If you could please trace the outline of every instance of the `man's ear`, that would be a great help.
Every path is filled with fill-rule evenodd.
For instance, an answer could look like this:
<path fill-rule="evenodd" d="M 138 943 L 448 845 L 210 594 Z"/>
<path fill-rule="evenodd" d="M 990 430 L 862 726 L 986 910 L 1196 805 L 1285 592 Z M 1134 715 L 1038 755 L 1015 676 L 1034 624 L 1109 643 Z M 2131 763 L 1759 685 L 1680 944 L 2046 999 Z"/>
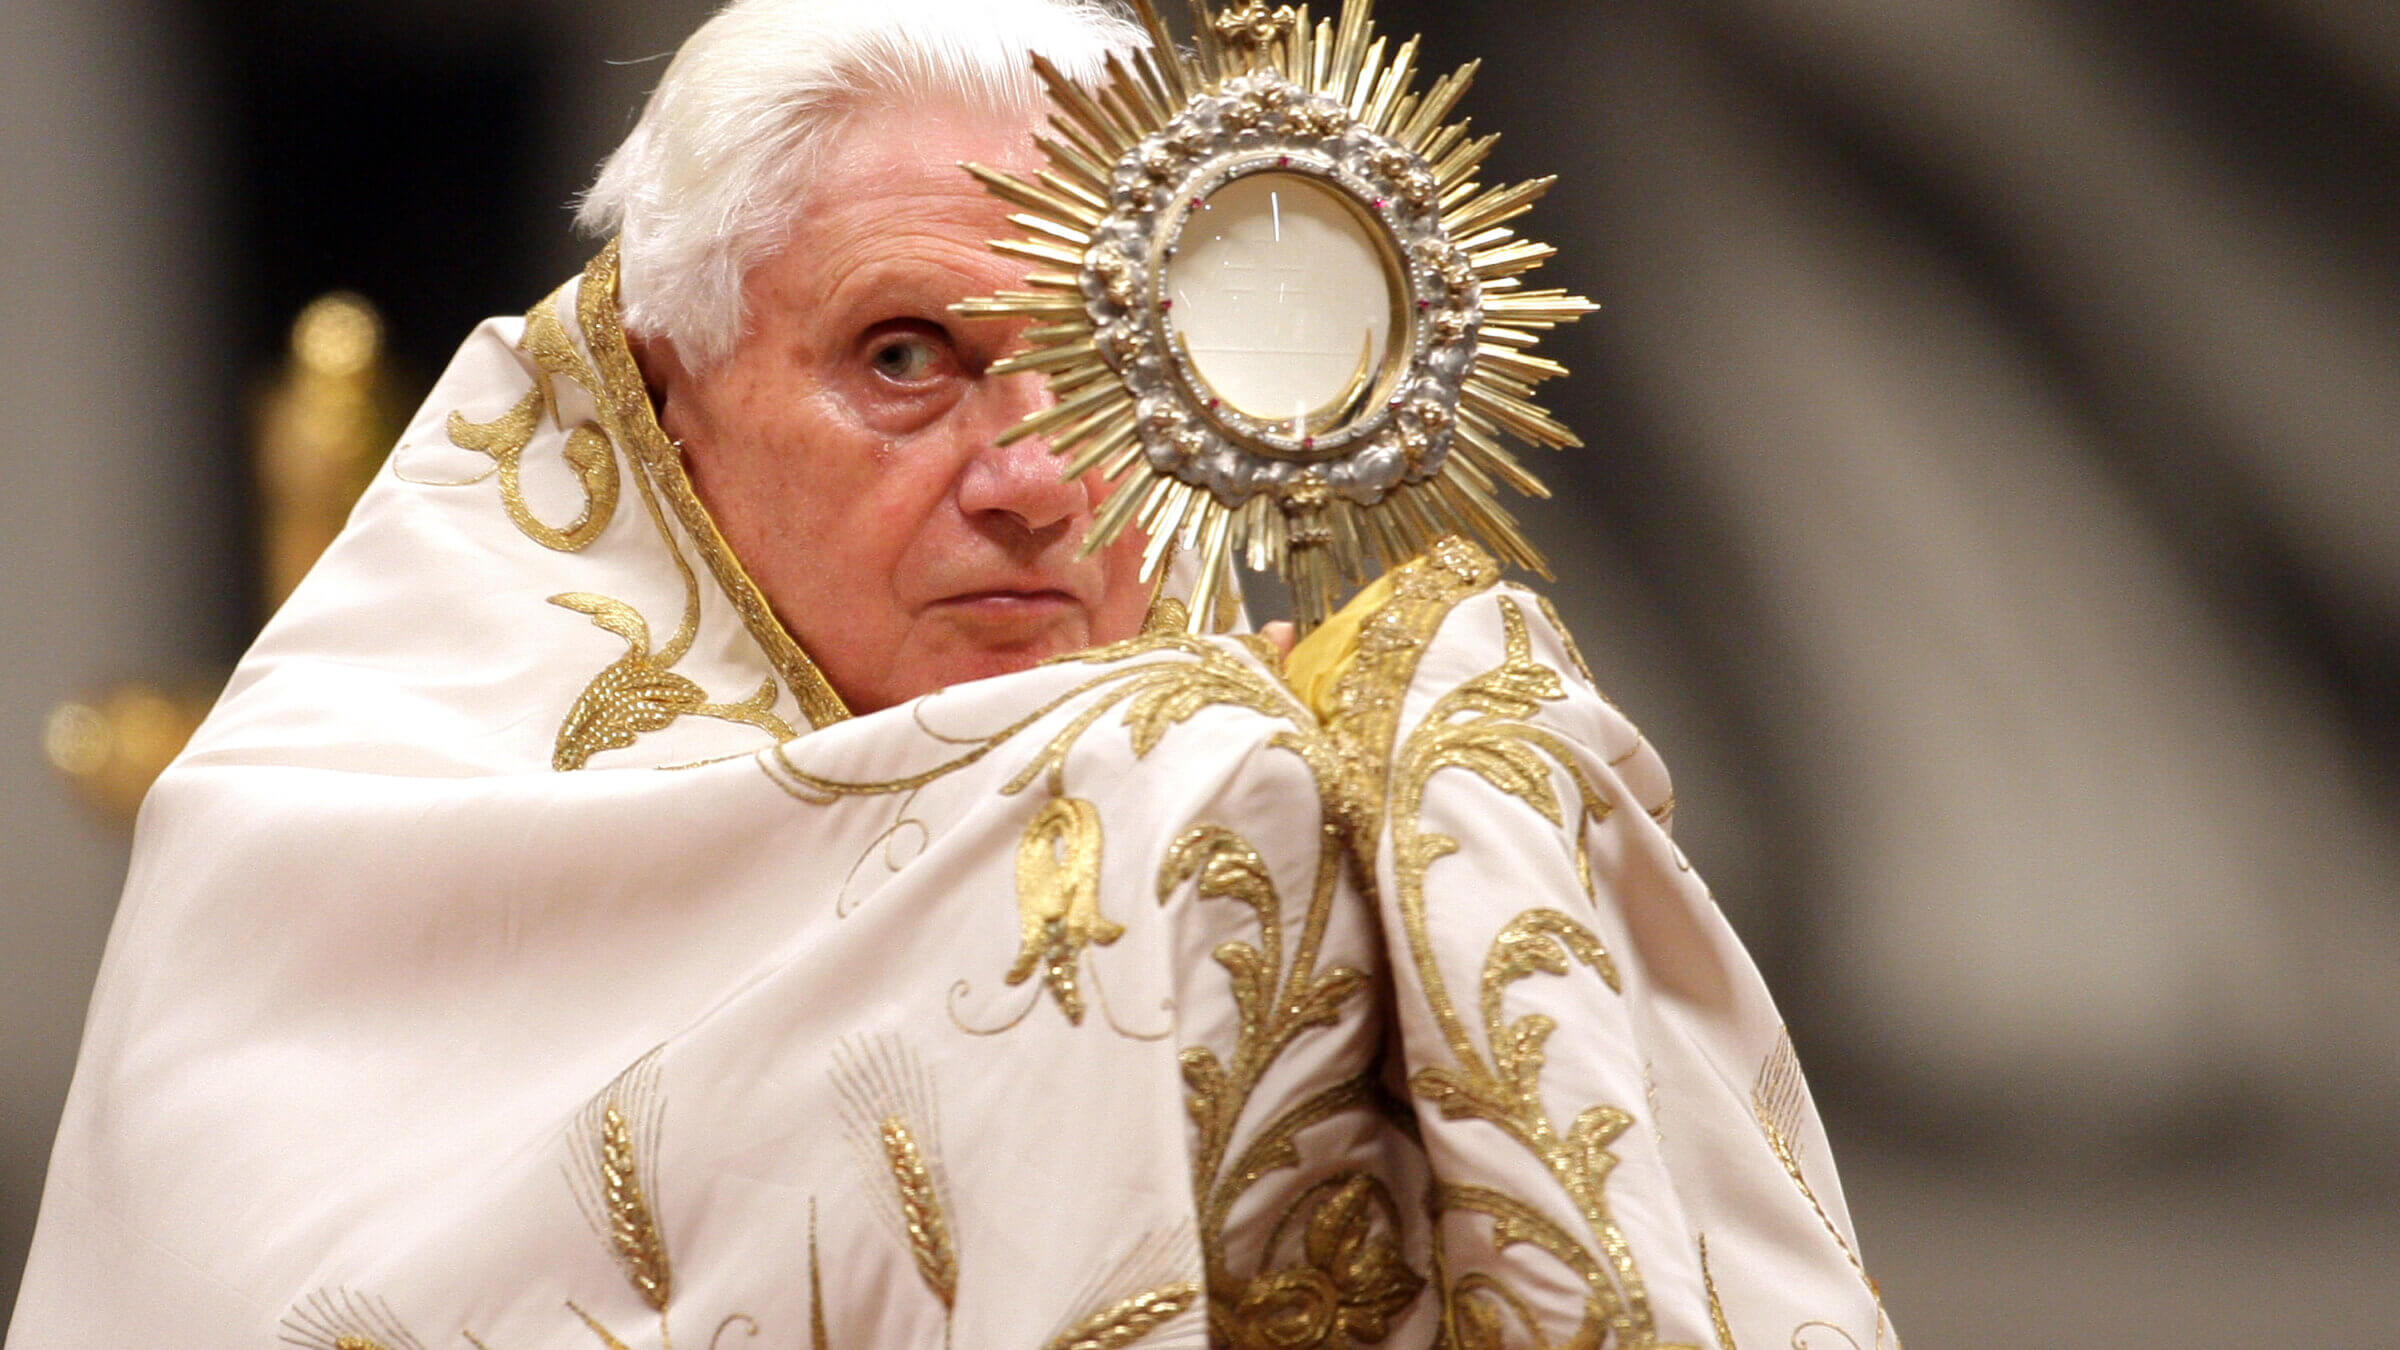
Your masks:
<path fill-rule="evenodd" d="M 628 333 L 626 337 L 628 348 L 641 374 L 658 422 L 671 439 L 680 439 L 683 410 L 678 405 L 689 392 L 692 377 L 672 339 L 661 335 Z"/>

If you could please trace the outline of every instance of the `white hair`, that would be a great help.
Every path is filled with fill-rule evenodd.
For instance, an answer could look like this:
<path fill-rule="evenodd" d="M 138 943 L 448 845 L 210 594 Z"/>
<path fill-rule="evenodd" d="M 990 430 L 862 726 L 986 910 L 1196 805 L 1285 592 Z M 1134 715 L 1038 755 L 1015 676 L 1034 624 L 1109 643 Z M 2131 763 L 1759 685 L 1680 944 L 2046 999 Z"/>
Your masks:
<path fill-rule="evenodd" d="M 620 239 L 620 308 L 628 331 L 670 339 L 686 365 L 702 371 L 728 358 L 744 333 L 743 280 L 783 242 L 828 145 L 853 113 L 875 105 L 954 102 L 1023 119 L 1039 114 L 1047 99 L 1030 59 L 1037 51 L 1070 78 L 1087 83 L 1100 78 L 1107 55 L 1147 45 L 1141 27 L 1100 0 L 734 0 L 686 40 L 633 127 L 581 201 L 576 223 L 591 233 Z"/>

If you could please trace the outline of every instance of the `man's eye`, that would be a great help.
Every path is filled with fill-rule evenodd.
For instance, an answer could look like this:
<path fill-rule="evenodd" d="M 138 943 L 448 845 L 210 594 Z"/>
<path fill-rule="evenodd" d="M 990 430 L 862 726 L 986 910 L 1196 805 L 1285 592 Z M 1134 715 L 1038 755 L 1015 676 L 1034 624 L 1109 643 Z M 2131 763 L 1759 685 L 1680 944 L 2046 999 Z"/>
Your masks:
<path fill-rule="evenodd" d="M 912 383 L 921 381 L 936 373 L 942 360 L 942 351 L 931 339 L 920 336 L 900 336 L 885 339 L 874 346 L 869 357 L 876 373 L 895 382 Z"/>

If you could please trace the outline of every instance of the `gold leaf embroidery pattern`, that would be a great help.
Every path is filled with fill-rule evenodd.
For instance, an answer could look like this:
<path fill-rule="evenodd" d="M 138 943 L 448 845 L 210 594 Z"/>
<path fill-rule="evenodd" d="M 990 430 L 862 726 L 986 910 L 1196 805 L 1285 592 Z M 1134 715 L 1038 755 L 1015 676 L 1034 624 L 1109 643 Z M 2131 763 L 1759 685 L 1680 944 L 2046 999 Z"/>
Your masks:
<path fill-rule="evenodd" d="M 1085 947 L 1113 945 L 1125 929 L 1101 914 L 1099 886 L 1103 836 L 1097 807 L 1087 800 L 1061 797 L 1049 802 L 1030 822 L 1017 850 L 1016 882 L 1021 924 L 1021 948 L 1005 979 L 1008 985 L 1019 985 L 1039 970 L 1049 991 L 1071 1023 L 1081 1024 L 1085 1009 L 1078 971 Z"/>
<path fill-rule="evenodd" d="M 1382 1342 L 1389 1334 L 1391 1321 L 1412 1305 L 1427 1280 L 1408 1265 L 1392 1235 L 1399 1227 L 1390 1194 L 1376 1178 L 1354 1171 L 1320 1182 L 1290 1207 L 1267 1245 L 1272 1253 L 1281 1230 L 1304 1206 L 1309 1210 L 1298 1257 L 1249 1282 L 1225 1329 L 1237 1350 L 1311 1350 Z"/>
<path fill-rule="evenodd" d="M 781 690 L 772 677 L 745 700 L 713 702 L 695 682 L 674 670 L 695 644 L 702 612 L 699 577 L 667 519 L 669 507 L 812 725 L 825 725 L 849 715 L 820 672 L 791 639 L 716 531 L 656 420 L 616 314 L 617 255 L 613 243 L 586 268 L 574 315 L 585 339 L 583 348 L 570 336 L 557 310 L 563 288 L 529 310 L 518 348 L 533 367 L 533 386 L 509 412 L 490 422 L 476 422 L 454 411 L 446 424 L 452 443 L 494 460 L 494 470 L 467 483 L 498 477 L 503 508 L 522 534 L 554 552 L 580 552 L 598 539 L 615 520 L 625 477 L 618 456 L 622 449 L 645 514 L 684 586 L 683 614 L 675 630 L 654 650 L 647 621 L 623 601 L 581 593 L 554 595 L 550 602 L 580 612 L 628 642 L 628 652 L 593 678 L 568 711 L 557 738 L 552 765 L 563 772 L 582 768 L 598 753 L 623 748 L 690 715 L 755 727 L 777 742 L 792 737 L 794 729 L 774 710 Z M 546 417 L 567 433 L 561 455 L 583 492 L 584 504 L 576 519 L 561 527 L 540 519 L 526 499 L 521 479 L 524 457 Z M 562 381 L 577 386 L 592 398 L 598 419 L 567 429 L 558 388 Z"/>
<path fill-rule="evenodd" d="M 1210 707 L 1240 707 L 1285 723 L 1270 744 L 1300 757 L 1318 784 L 1324 819 L 1308 904 L 1297 934 L 1287 932 L 1283 903 L 1257 849 L 1231 831 L 1205 823 L 1188 829 L 1169 851 L 1157 879 L 1161 904 L 1188 884 L 1202 900 L 1233 899 L 1253 912 L 1259 942 L 1227 942 L 1214 953 L 1230 980 L 1240 1026 L 1230 1062 L 1205 1047 L 1188 1047 L 1180 1057 L 1197 1141 L 1192 1165 L 1212 1337 L 1221 1343 L 1284 1346 L 1276 1326 L 1297 1304 L 1283 1295 L 1321 1278 L 1335 1290 L 1331 1326 L 1360 1334 L 1383 1326 L 1413 1299 L 1424 1278 L 1407 1269 L 1394 1240 L 1393 1206 L 1376 1183 L 1373 1204 L 1322 1182 L 1284 1207 L 1284 1224 L 1309 1205 L 1325 1208 L 1341 1239 L 1321 1238 L 1318 1251 L 1339 1250 L 1340 1279 L 1303 1259 L 1287 1267 L 1244 1276 L 1231 1265 L 1224 1236 L 1236 1203 L 1269 1172 L 1301 1166 L 1300 1133 L 1341 1113 L 1376 1108 L 1375 1085 L 1362 1076 L 1290 1103 L 1259 1124 L 1236 1154 L 1237 1128 L 1262 1077 L 1301 1032 L 1330 1025 L 1357 1006 L 1368 981 L 1352 966 L 1320 968 L 1322 947 L 1346 868 L 1360 875 L 1353 842 L 1372 813 L 1359 798 L 1365 779 L 1289 688 L 1225 646 L 1178 632 L 1157 632 L 1066 660 L 1114 666 L 986 736 L 940 739 L 962 748 L 952 757 L 917 773 L 865 783 L 810 774 L 781 749 L 762 761 L 785 792 L 814 805 L 873 794 L 905 796 L 977 763 L 1068 708 L 1075 709 L 1000 789 L 1010 796 L 1043 782 L 1056 799 L 1027 831 L 1020 850 L 1020 949 L 1013 973 L 1074 968 L 1066 961 L 1119 927 L 1091 909 L 1092 924 L 1076 926 L 1074 891 L 1061 907 L 1059 873 L 1076 871 L 1074 839 L 1087 829 L 1065 788 L 1068 760 L 1086 732 L 1119 713 L 1137 759 L 1146 756 L 1176 728 Z M 1090 824 L 1089 876 L 1098 873 L 1097 815 Z M 1065 988 L 1051 989 L 1073 1018 Z"/>
<path fill-rule="evenodd" d="M 628 604 L 596 594 L 570 593 L 551 597 L 550 603 L 588 615 L 595 625 L 626 640 L 629 652 L 601 672 L 578 698 L 560 729 L 552 766 L 561 772 L 582 768 L 595 753 L 632 746 L 641 734 L 663 729 L 685 714 L 696 714 L 755 726 L 779 739 L 789 739 L 791 728 L 772 712 L 778 690 L 771 679 L 741 704 L 709 704 L 700 685 L 668 668 L 673 662 L 651 653 L 647 621 Z"/>
<path fill-rule="evenodd" d="M 1415 1280 L 1338 1287 L 1320 1264 L 1304 1261 L 1245 1279 L 1231 1267 L 1223 1238 L 1236 1202 L 1266 1174 L 1302 1162 L 1294 1138 L 1306 1127 L 1371 1103 L 1371 1087 L 1363 1078 L 1344 1081 L 1281 1110 L 1262 1126 L 1239 1156 L 1226 1161 L 1239 1123 L 1261 1078 L 1300 1033 L 1333 1023 L 1367 984 L 1363 972 L 1342 965 L 1318 972 L 1318 956 L 1347 850 L 1330 826 L 1320 850 L 1317 887 L 1288 967 L 1281 900 L 1256 848 L 1227 828 L 1204 825 L 1188 830 L 1169 851 L 1157 883 L 1162 903 L 1189 883 L 1201 900 L 1234 899 L 1254 912 L 1260 945 L 1226 942 L 1214 954 L 1229 977 L 1240 1028 L 1230 1065 L 1202 1045 L 1187 1048 L 1181 1055 L 1190 1112 L 1199 1135 L 1193 1161 L 1208 1276 L 1212 1333 L 1238 1347 L 1323 1345 L 1338 1325 L 1377 1326 L 1413 1298 L 1422 1281 L 1400 1263 L 1396 1248 L 1384 1243 L 1390 1262 Z M 1354 1247 L 1364 1250 L 1362 1198 L 1345 1190 L 1340 1197 Z M 1285 1221 L 1311 1200 L 1330 1202 L 1319 1186 L 1285 1207 Z M 1271 1235 L 1262 1264 L 1272 1262 L 1276 1244 Z M 1396 1307 L 1383 1297 L 1396 1289 L 1402 1294 Z"/>
<path fill-rule="evenodd" d="M 1473 1118 L 1494 1125 L 1543 1164 L 1600 1245 L 1605 1261 L 1530 1205 L 1485 1186 L 1438 1186 L 1436 1211 L 1463 1210 L 1490 1218 L 1498 1247 L 1530 1243 L 1576 1273 L 1587 1290 L 1582 1322 L 1568 1344 L 1660 1347 L 1644 1281 L 1605 1195 L 1614 1143 L 1633 1122 L 1628 1112 L 1604 1103 L 1585 1108 L 1562 1139 L 1553 1123 L 1540 1083 L 1552 1019 L 1535 1014 L 1510 1022 L 1504 1005 L 1509 987 L 1537 973 L 1563 977 L 1579 966 L 1591 969 L 1612 989 L 1620 988 L 1615 968 L 1596 935 L 1556 909 L 1529 911 L 1505 925 L 1485 957 L 1478 1010 L 1489 1057 L 1452 1000 L 1426 927 L 1427 875 L 1434 863 L 1459 849 L 1457 840 L 1424 830 L 1419 820 L 1428 782 L 1446 769 L 1471 773 L 1577 838 L 1577 872 L 1590 886 L 1584 835 L 1613 809 L 1563 739 L 1528 720 L 1566 692 L 1557 673 L 1533 660 L 1524 615 L 1513 599 L 1499 604 L 1506 650 L 1501 665 L 1441 695 L 1404 741 L 1398 734 L 1401 700 L 1424 648 L 1456 605 L 1497 582 L 1497 569 L 1479 549 L 1450 538 L 1394 575 L 1393 597 L 1361 627 L 1358 658 L 1337 687 L 1331 726 L 1357 763 L 1389 765 L 1388 827 L 1402 928 L 1423 995 L 1449 1049 L 1451 1064 L 1423 1066 L 1411 1079 L 1412 1089 L 1452 1119 Z M 1449 1282 L 1441 1290 L 1446 1333 L 1459 1344 L 1503 1345 L 1509 1311 L 1533 1345 L 1553 1343 L 1523 1302 L 1498 1279 L 1478 1271 Z M 1553 783 L 1563 776 L 1575 792 L 1573 819 Z M 1442 1269 L 1441 1232 L 1436 1228 L 1436 1269 Z"/>
<path fill-rule="evenodd" d="M 906 1244 L 922 1282 L 944 1309 L 945 1323 L 955 1306 L 961 1259 L 949 1218 L 948 1185 L 941 1163 L 938 1120 L 931 1083 L 921 1063 L 894 1037 L 871 1037 L 838 1046 L 833 1073 L 846 1127 L 881 1215 Z"/>

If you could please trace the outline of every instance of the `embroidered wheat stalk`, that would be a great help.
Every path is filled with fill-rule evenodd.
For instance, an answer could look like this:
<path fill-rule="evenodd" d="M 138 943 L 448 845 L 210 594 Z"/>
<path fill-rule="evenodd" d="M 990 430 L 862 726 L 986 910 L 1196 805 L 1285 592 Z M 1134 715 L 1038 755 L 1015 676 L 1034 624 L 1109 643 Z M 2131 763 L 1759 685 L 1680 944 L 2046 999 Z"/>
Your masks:
<path fill-rule="evenodd" d="M 347 1290 L 319 1289 L 294 1306 L 281 1323 L 284 1343 L 307 1350 L 423 1350 L 421 1345 L 381 1299 Z"/>
<path fill-rule="evenodd" d="M 657 1210 L 657 1151 L 664 1107 L 658 1084 L 660 1052 L 654 1048 L 588 1101 L 568 1131 L 567 1178 L 584 1216 L 645 1304 L 663 1318 L 674 1291 L 667 1245 Z"/>
<path fill-rule="evenodd" d="M 1798 1155 L 1799 1132 L 1806 1099 L 1804 1079 L 1789 1033 L 1782 1033 L 1757 1077 L 1752 1093 L 1754 1114 L 1773 1152 L 1788 1173 L 1805 1187 Z"/>
<path fill-rule="evenodd" d="M 1823 1206 L 1805 1176 L 1799 1152 L 1799 1134 L 1807 1098 L 1805 1080 L 1787 1027 L 1782 1031 L 1752 1090 L 1754 1111 L 1770 1149 L 1822 1225 L 1874 1297 L 1881 1316 L 1880 1293 L 1852 1243 Z"/>
<path fill-rule="evenodd" d="M 924 1153 L 904 1120 L 895 1113 L 880 1121 L 879 1136 L 887 1164 L 898 1187 L 901 1211 L 915 1263 L 927 1285 L 947 1309 L 954 1304 L 958 1274 L 958 1259 L 940 1197 Z"/>
<path fill-rule="evenodd" d="M 1137 1293 L 1078 1321 L 1049 1342 L 1043 1350 L 1117 1350 L 1133 1344 L 1193 1306 L 1202 1294 L 1199 1284 L 1186 1282 L 1167 1285 Z"/>
<path fill-rule="evenodd" d="M 812 1195 L 809 1204 L 809 1261 L 811 1350 L 829 1350 L 819 1255 L 816 1201 Z"/>
<path fill-rule="evenodd" d="M 664 1313 L 672 1292 L 672 1274 L 662 1237 L 641 1184 L 632 1129 L 623 1111 L 611 1101 L 602 1113 L 599 1135 L 602 1188 L 610 1241 L 627 1275 L 652 1311 Z"/>

